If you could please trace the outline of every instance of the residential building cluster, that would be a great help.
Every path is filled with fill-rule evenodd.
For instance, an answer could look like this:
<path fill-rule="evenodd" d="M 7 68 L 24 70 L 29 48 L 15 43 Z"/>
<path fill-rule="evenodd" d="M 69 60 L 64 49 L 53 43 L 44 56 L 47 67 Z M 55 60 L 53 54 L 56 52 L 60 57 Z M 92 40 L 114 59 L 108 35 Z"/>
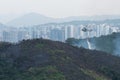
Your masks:
<path fill-rule="evenodd" d="M 114 32 L 120 32 L 120 27 L 117 27 L 112 25 L 112 26 L 108 24 L 93 24 L 81 25 L 83 24 L 78 25 L 64 24 L 46 24 L 48 25 L 43 25 L 28 27 L 12 28 L 11 28 L 0 30 L 0 41 L 9 42 L 16 43 L 20 41 L 28 39 L 32 39 L 41 38 L 48 39 L 56 41 L 60 41 L 64 42 L 66 39 L 71 38 L 81 39 L 94 37 L 98 37 L 102 35 L 106 35 L 111 34 Z M 85 28 L 91 30 L 91 31 L 86 32 L 82 30 Z"/>

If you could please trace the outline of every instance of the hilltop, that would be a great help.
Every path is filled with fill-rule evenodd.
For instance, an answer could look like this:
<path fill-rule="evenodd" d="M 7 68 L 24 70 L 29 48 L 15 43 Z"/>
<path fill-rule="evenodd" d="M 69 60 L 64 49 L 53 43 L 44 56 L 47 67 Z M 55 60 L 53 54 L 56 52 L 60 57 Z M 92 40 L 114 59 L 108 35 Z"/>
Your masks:
<path fill-rule="evenodd" d="M 120 80 L 120 57 L 118 57 L 108 54 L 104 52 L 94 50 L 90 50 L 82 48 L 75 47 L 70 45 L 69 44 L 60 42 L 41 39 L 35 39 L 31 40 L 24 40 L 17 44 L 6 43 L 2 42 L 0 44 L 0 80 Z"/>

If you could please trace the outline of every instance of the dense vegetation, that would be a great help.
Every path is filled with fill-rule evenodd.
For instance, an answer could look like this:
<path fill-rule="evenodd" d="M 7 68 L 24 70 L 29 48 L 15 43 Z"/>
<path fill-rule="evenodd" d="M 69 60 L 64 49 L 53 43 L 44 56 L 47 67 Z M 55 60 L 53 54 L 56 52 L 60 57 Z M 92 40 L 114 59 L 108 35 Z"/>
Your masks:
<path fill-rule="evenodd" d="M 90 38 L 89 40 L 91 44 L 94 49 L 102 51 L 113 54 L 118 55 L 120 55 L 119 51 L 120 52 L 119 44 L 120 46 L 120 33 L 112 33 L 114 34 L 99 37 Z M 87 42 L 85 41 L 88 39 L 78 39 L 70 38 L 66 40 L 67 43 L 71 45 L 80 46 L 87 48 L 86 45 L 88 44 L 83 44 Z"/>
<path fill-rule="evenodd" d="M 75 47 L 65 43 L 52 41 L 48 40 L 39 39 L 35 39 L 33 40 L 29 40 L 23 41 L 17 44 L 4 43 L 0 43 L 0 80 L 120 80 L 120 58 L 106 53 L 94 50 L 92 51 L 82 48 Z"/>

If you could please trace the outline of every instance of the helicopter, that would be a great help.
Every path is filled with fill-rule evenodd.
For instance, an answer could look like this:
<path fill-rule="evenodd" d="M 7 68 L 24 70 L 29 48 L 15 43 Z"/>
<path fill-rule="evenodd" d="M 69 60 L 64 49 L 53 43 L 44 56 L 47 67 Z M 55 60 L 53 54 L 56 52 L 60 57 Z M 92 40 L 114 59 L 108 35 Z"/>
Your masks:
<path fill-rule="evenodd" d="M 89 32 L 93 31 L 93 30 L 87 27 L 86 27 L 82 28 L 83 33 L 84 32 L 88 32 L 87 39 L 88 48 L 91 49 L 92 49 L 89 38 Z"/>
<path fill-rule="evenodd" d="M 84 32 L 91 32 L 92 30 L 93 29 L 89 29 L 85 27 L 81 30 Z"/>

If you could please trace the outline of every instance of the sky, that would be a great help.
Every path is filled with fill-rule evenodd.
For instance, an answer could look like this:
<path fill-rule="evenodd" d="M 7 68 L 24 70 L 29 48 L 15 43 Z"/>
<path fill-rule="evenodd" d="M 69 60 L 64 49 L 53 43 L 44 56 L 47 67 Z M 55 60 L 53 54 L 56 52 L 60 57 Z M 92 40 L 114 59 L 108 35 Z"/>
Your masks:
<path fill-rule="evenodd" d="M 119 15 L 120 13 L 120 0 L 0 0 L 0 15 L 16 15 L 25 14 L 33 12 L 39 13 L 47 16 L 57 18 L 61 18 L 71 16 L 85 16 L 102 15 Z"/>

